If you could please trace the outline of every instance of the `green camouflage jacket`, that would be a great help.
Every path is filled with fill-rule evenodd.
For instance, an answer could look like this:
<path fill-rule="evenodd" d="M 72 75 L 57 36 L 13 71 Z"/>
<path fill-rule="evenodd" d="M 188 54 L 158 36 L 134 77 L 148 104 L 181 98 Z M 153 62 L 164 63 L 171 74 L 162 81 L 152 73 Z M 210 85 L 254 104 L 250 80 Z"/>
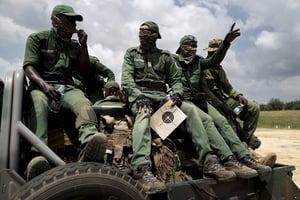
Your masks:
<path fill-rule="evenodd" d="M 180 78 L 180 72 L 171 54 L 167 51 L 161 50 L 157 48 L 154 48 L 146 53 L 141 53 L 136 46 L 135 48 L 130 48 L 126 51 L 122 68 L 122 85 L 127 91 L 129 96 L 128 98 L 130 105 L 134 102 L 139 95 L 144 95 L 150 98 L 155 101 L 159 101 L 166 97 L 166 85 L 167 83 L 174 93 L 178 93 L 181 95 L 183 94 L 182 85 Z"/>

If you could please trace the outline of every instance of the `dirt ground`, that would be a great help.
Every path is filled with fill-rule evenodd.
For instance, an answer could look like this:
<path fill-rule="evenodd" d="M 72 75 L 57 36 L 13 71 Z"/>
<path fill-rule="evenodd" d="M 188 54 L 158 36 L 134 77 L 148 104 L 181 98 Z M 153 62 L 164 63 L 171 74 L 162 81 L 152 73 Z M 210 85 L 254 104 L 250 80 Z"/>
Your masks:
<path fill-rule="evenodd" d="M 255 151 L 263 155 L 269 152 L 273 152 L 277 154 L 277 163 L 285 164 L 294 165 L 296 169 L 293 173 L 293 179 L 299 188 L 300 186 L 300 130 L 280 129 L 257 129 L 255 134 L 261 139 L 262 143 L 261 147 Z"/>

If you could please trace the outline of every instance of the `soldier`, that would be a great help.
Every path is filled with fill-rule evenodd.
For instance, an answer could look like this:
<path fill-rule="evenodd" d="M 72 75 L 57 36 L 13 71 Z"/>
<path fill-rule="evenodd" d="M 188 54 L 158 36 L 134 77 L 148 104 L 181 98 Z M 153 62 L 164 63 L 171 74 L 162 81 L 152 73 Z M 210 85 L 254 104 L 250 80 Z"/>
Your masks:
<path fill-rule="evenodd" d="M 205 176 L 215 177 L 219 180 L 229 180 L 237 176 L 234 172 L 226 170 L 219 162 L 217 156 L 213 155 L 213 151 L 210 145 L 205 129 L 214 129 L 213 123 L 209 117 L 204 118 L 202 123 L 199 112 L 203 112 L 190 102 L 182 102 L 182 97 L 183 93 L 181 79 L 181 75 L 171 54 L 167 51 L 156 48 L 156 41 L 161 38 L 158 25 L 155 22 L 147 21 L 141 24 L 139 34 L 140 46 L 130 48 L 126 51 L 122 68 L 122 85 L 128 94 L 129 105 L 135 117 L 132 134 L 133 156 L 131 162 L 131 166 L 133 173 L 133 177 L 139 180 L 142 184 L 145 190 L 152 192 L 165 189 L 165 185 L 156 179 L 151 170 L 151 134 L 150 121 L 151 113 L 158 108 L 162 101 L 164 101 L 167 95 L 165 87 L 167 83 L 173 92 L 170 98 L 173 102 L 183 110 L 187 116 L 186 123 L 187 131 L 190 137 L 193 142 L 199 156 L 199 162 L 204 165 L 203 172 Z M 230 44 L 226 43 L 221 51 L 219 59 L 221 58 Z M 216 140 L 221 142 L 217 145 L 226 145 L 223 139 L 217 136 Z M 251 176 L 257 176 L 256 170 L 248 169 L 252 172 Z M 234 37 L 236 31 L 231 31 L 228 37 Z M 227 157 L 232 154 L 229 149 Z"/>
<path fill-rule="evenodd" d="M 127 107 L 124 102 L 122 102 L 121 97 L 122 93 L 118 83 L 114 81 L 109 81 L 104 85 L 103 94 L 105 98 L 101 100 L 96 102 L 93 107 L 100 116 L 98 116 L 100 120 L 100 125 L 106 134 L 108 140 L 107 153 L 107 157 L 106 162 L 115 166 L 125 171 L 128 171 L 130 166 L 129 162 L 131 155 L 131 130 L 132 124 L 131 111 L 129 114 Z"/>
<path fill-rule="evenodd" d="M 206 129 L 210 144 L 216 150 L 217 154 L 221 159 L 226 169 L 229 170 L 234 171 L 239 178 L 249 178 L 253 173 L 253 169 L 257 170 L 258 174 L 264 174 L 272 171 L 269 167 L 257 163 L 250 155 L 250 154 L 240 140 L 224 116 L 219 113 L 215 108 L 206 102 L 199 103 L 199 101 L 204 101 L 205 95 L 200 96 L 201 86 L 203 87 L 200 76 L 202 70 L 222 61 L 224 53 L 230 44 L 227 36 L 216 53 L 210 57 L 206 59 L 196 54 L 197 45 L 197 41 L 195 37 L 191 35 L 186 35 L 181 38 L 179 47 L 176 52 L 179 56 L 174 56 L 182 75 L 182 82 L 184 90 L 184 100 L 197 105 L 201 109 L 207 112 L 208 114 L 204 112 L 199 112 L 202 122 L 206 119 L 213 120 L 212 127 Z"/>
<path fill-rule="evenodd" d="M 98 101 L 104 98 L 103 95 L 103 90 L 102 92 L 105 82 L 104 78 L 108 79 L 105 81 L 115 81 L 115 75 L 112 71 L 112 70 L 107 67 L 99 61 L 99 59 L 95 56 L 91 56 L 89 57 L 90 61 L 90 67 L 88 71 L 86 72 L 81 72 L 75 71 L 73 75 L 74 76 L 74 80 L 76 87 L 77 87 L 83 91 L 93 104 L 97 101 Z"/>
<path fill-rule="evenodd" d="M 72 77 L 72 70 L 86 70 L 89 65 L 89 59 L 87 45 L 87 34 L 82 30 L 76 30 L 76 21 L 82 21 L 84 17 L 75 13 L 72 7 L 65 5 L 56 5 L 52 11 L 51 18 L 53 27 L 49 30 L 31 34 L 27 40 L 23 65 L 26 76 L 30 79 L 29 94 L 33 105 L 32 107 L 29 127 L 46 145 L 48 141 L 48 115 L 50 102 L 59 102 L 61 106 L 73 112 L 76 116 L 76 126 L 79 132 L 79 140 L 81 144 L 80 161 L 95 161 L 102 162 L 106 147 L 106 136 L 102 133 L 98 132 L 97 118 L 91 106 L 91 102 L 86 98 L 81 90 L 74 88 L 74 83 Z M 50 167 L 48 162 L 43 156 L 39 156 L 32 159 L 29 163 L 26 170 L 26 178 L 28 180 L 46 170 Z M 70 39 L 75 32 L 78 36 L 78 41 Z M 58 90 L 58 88 L 64 88 L 61 94 Z M 32 151 L 37 151 L 33 147 Z"/>
<path fill-rule="evenodd" d="M 104 85 L 103 89 L 103 93 L 104 99 L 98 101 L 93 105 L 105 105 L 109 106 L 110 105 L 114 105 L 123 106 L 123 104 L 120 100 L 119 96 L 120 88 L 118 83 L 114 81 L 109 81 Z"/>
<path fill-rule="evenodd" d="M 260 146 L 261 142 L 254 134 L 257 126 L 260 110 L 259 105 L 253 101 L 247 100 L 243 95 L 243 94 L 234 89 L 230 83 L 224 70 L 221 65 L 213 65 L 210 69 L 203 71 L 209 89 L 212 92 L 208 93 L 208 97 L 214 107 L 218 108 L 221 111 L 228 117 L 232 116 L 234 118 L 238 117 L 239 119 L 243 121 L 243 125 L 242 129 L 247 135 L 245 140 L 249 148 L 253 150 L 257 149 Z M 217 38 L 209 41 L 209 46 L 203 50 L 208 52 L 207 58 L 211 57 L 214 53 L 219 48 L 222 40 Z M 240 109 L 238 113 L 234 113 L 232 109 Z"/>

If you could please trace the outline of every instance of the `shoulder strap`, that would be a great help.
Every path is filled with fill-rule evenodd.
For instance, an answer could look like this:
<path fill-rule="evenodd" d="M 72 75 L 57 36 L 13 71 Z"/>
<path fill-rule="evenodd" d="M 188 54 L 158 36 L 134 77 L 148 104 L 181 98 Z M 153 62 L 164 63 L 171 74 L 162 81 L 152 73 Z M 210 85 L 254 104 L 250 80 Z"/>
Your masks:
<path fill-rule="evenodd" d="M 188 85 L 190 88 L 193 95 L 194 96 L 195 96 L 195 92 L 192 86 L 188 76 L 187 73 L 187 71 L 186 70 L 182 70 L 185 77 L 187 81 Z"/>

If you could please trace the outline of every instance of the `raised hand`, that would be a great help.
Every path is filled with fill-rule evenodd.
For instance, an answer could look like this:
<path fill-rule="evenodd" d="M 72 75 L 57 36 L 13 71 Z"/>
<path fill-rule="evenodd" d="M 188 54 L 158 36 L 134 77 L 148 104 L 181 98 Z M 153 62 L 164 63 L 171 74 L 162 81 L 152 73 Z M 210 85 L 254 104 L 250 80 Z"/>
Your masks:
<path fill-rule="evenodd" d="M 241 33 L 240 34 L 240 29 L 236 29 L 234 30 L 235 23 L 233 23 L 233 24 L 230 29 L 230 30 L 226 35 L 224 39 L 224 41 L 228 44 L 229 44 L 238 37 L 239 37 Z"/>

